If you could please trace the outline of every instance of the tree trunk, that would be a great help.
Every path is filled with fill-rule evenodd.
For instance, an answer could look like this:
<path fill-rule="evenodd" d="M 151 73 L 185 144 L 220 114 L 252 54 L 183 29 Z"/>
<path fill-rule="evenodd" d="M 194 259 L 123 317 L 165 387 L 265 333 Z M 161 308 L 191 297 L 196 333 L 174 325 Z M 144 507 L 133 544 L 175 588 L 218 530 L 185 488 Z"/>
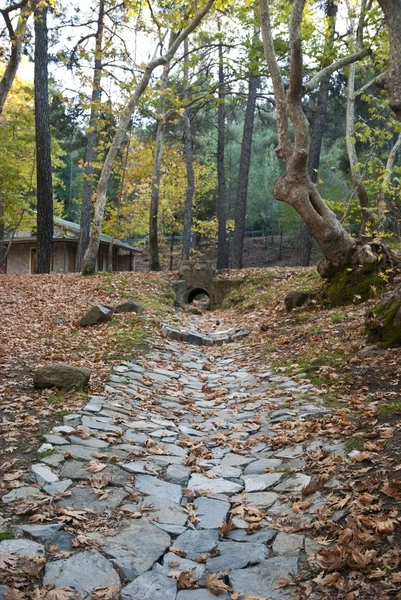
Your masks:
<path fill-rule="evenodd" d="M 378 86 L 386 89 L 390 95 L 390 107 L 395 114 L 398 120 L 401 120 L 401 0 L 377 0 L 384 13 L 390 40 L 390 57 L 388 70 L 377 84 Z"/>
<path fill-rule="evenodd" d="M 174 229 L 171 233 L 170 248 L 169 268 L 169 272 L 173 270 L 174 258 L 174 244 L 175 234 Z"/>
<path fill-rule="evenodd" d="M 51 265 L 51 256 L 53 237 L 53 196 L 51 150 L 50 123 L 48 93 L 48 43 L 47 20 L 47 5 L 40 9 L 36 8 L 34 13 L 35 25 L 35 55 L 34 78 L 35 100 L 36 148 L 37 180 L 37 237 L 34 273 L 49 273 Z"/>
<path fill-rule="evenodd" d="M 227 216 L 228 210 L 226 188 L 225 165 L 225 98 L 224 75 L 223 50 L 222 43 L 220 39 L 218 50 L 219 56 L 219 85 L 218 98 L 219 102 L 217 110 L 217 128 L 218 132 L 217 155 L 217 174 L 218 180 L 217 215 L 218 225 L 217 248 L 217 271 L 228 269 L 228 254 L 227 233 L 226 229 L 227 225 Z"/>
<path fill-rule="evenodd" d="M 384 231 L 386 220 L 386 195 L 388 192 L 391 181 L 391 176 L 397 154 L 401 148 L 401 133 L 399 133 L 395 142 L 393 145 L 386 162 L 386 168 L 383 177 L 382 184 L 378 193 L 377 203 L 378 215 L 377 227 L 380 232 Z"/>
<path fill-rule="evenodd" d="M 103 43 L 105 0 L 100 0 L 97 27 L 95 49 L 94 72 L 91 103 L 91 109 L 88 132 L 88 138 L 85 158 L 83 199 L 82 202 L 80 224 L 80 233 L 76 261 L 76 271 L 82 270 L 84 256 L 89 244 L 91 219 L 92 213 L 92 201 L 94 185 L 94 163 L 96 156 L 96 150 L 98 135 L 98 121 L 100 113 L 102 68 L 103 54 Z"/>
<path fill-rule="evenodd" d="M 160 195 L 161 172 L 163 139 L 166 115 L 165 112 L 165 96 L 163 92 L 167 88 L 170 65 L 168 62 L 163 68 L 163 72 L 160 91 L 159 108 L 159 118 L 156 135 L 154 157 L 151 198 L 149 226 L 149 239 L 150 271 L 161 271 L 159 252 L 158 235 L 158 214 Z"/>
<path fill-rule="evenodd" d="M 153 59 L 147 63 L 142 77 L 133 92 L 121 117 L 115 134 L 104 162 L 97 189 L 97 195 L 91 236 L 89 245 L 84 257 L 83 274 L 93 274 L 95 270 L 97 252 L 100 244 L 100 237 L 106 201 L 108 184 L 112 171 L 113 164 L 131 121 L 131 117 L 137 106 L 139 100 L 148 86 L 151 75 L 156 67 L 169 63 L 177 51 L 180 45 L 194 30 L 213 6 L 215 0 L 207 0 L 202 9 L 197 10 L 194 16 L 188 25 L 178 34 L 171 34 L 169 46 L 167 52 L 163 55 Z"/>
<path fill-rule="evenodd" d="M 257 91 L 259 83 L 259 77 L 254 75 L 250 75 L 248 85 L 248 95 L 244 123 L 238 179 L 235 219 L 235 225 L 233 245 L 233 268 L 238 270 L 242 268 L 246 213 L 248 186 L 252 144 L 252 140 L 254 125 Z"/>
<path fill-rule="evenodd" d="M 195 187 L 193 160 L 192 139 L 191 124 L 187 107 L 183 114 L 183 122 L 186 166 L 187 178 L 187 184 L 183 223 L 184 227 L 182 257 L 183 261 L 188 261 L 190 257 L 190 252 L 192 240 L 192 218 L 193 198 Z M 189 45 L 187 39 L 184 43 L 184 92 L 183 94 L 184 102 L 188 103 L 190 99 L 189 88 L 189 76 L 188 61 Z"/>
<path fill-rule="evenodd" d="M 27 22 L 32 12 L 31 3 L 27 0 L 22 4 L 18 20 L 17 27 L 14 29 L 10 16 L 11 6 L 0 11 L 3 16 L 10 37 L 11 47 L 10 56 L 8 60 L 6 68 L 0 82 L 0 115 L 2 113 L 7 96 L 11 88 L 15 78 L 20 62 L 23 42 L 26 34 Z"/>
<path fill-rule="evenodd" d="M 126 150 L 119 192 L 117 200 L 117 211 L 114 225 L 112 238 L 109 246 L 108 263 L 108 271 L 113 273 L 113 251 L 115 240 L 117 236 L 118 227 L 120 216 L 122 203 L 124 195 L 124 189 L 125 179 L 131 143 L 131 139 L 129 138 Z"/>

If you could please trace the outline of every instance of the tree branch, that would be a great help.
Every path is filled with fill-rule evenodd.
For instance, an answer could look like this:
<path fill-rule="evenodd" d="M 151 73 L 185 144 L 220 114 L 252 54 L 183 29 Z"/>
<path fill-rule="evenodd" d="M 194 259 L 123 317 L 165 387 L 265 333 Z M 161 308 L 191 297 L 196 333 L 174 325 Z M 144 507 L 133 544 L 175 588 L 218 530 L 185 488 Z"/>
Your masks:
<path fill-rule="evenodd" d="M 317 73 L 307 82 L 303 86 L 303 93 L 305 94 L 314 90 L 320 84 L 322 80 L 329 76 L 336 71 L 355 62 L 357 62 L 362 59 L 369 55 L 370 51 L 366 48 L 362 48 L 353 54 L 342 58 L 335 61 L 330 65 L 326 67 Z"/>

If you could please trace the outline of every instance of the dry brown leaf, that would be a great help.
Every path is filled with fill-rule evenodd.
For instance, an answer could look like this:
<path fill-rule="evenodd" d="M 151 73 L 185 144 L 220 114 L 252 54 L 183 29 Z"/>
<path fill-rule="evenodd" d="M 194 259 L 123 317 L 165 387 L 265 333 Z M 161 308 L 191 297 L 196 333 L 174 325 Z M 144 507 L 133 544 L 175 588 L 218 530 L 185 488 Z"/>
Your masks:
<path fill-rule="evenodd" d="M 100 472 L 107 467 L 107 464 L 102 463 L 98 463 L 95 461 L 91 461 L 85 470 L 90 473 L 96 473 Z"/>
<path fill-rule="evenodd" d="M 233 524 L 233 519 L 232 515 L 230 515 L 228 521 L 224 520 L 223 521 L 222 525 L 219 529 L 219 532 L 222 537 L 224 537 L 227 535 L 237 527 Z"/>
<path fill-rule="evenodd" d="M 224 583 L 223 579 L 227 576 L 230 571 L 225 572 L 221 572 L 213 574 L 206 572 L 206 587 L 212 594 L 216 596 L 224 592 L 230 592 L 231 590 L 230 586 Z"/>

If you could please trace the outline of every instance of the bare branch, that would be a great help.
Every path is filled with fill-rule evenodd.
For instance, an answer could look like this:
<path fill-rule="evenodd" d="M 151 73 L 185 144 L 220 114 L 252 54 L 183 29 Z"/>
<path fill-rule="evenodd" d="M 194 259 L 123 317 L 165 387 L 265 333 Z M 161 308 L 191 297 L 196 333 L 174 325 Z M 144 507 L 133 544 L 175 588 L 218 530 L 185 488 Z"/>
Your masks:
<path fill-rule="evenodd" d="M 368 56 L 370 52 L 367 48 L 364 48 L 359 50 L 353 54 L 342 58 L 335 61 L 330 65 L 326 67 L 317 73 L 307 82 L 303 86 L 303 94 L 308 93 L 312 91 L 327 77 L 346 66 L 359 61 Z"/>

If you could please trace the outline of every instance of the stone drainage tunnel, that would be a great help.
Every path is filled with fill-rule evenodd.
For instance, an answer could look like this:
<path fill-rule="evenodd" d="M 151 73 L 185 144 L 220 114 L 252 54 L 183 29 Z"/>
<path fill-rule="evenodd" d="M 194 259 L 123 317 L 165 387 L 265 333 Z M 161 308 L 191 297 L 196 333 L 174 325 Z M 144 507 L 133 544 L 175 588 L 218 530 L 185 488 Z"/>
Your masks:
<path fill-rule="evenodd" d="M 176 305 L 180 306 L 191 303 L 195 300 L 204 298 L 205 296 L 210 299 L 206 308 L 213 309 L 220 308 L 225 298 L 229 295 L 232 290 L 237 289 L 242 285 L 243 279 L 237 280 L 219 279 L 216 275 L 215 270 L 206 265 L 195 264 L 188 262 L 183 264 L 180 273 L 180 279 L 171 283 L 174 290 Z M 208 302 L 205 298 L 205 304 Z"/>

